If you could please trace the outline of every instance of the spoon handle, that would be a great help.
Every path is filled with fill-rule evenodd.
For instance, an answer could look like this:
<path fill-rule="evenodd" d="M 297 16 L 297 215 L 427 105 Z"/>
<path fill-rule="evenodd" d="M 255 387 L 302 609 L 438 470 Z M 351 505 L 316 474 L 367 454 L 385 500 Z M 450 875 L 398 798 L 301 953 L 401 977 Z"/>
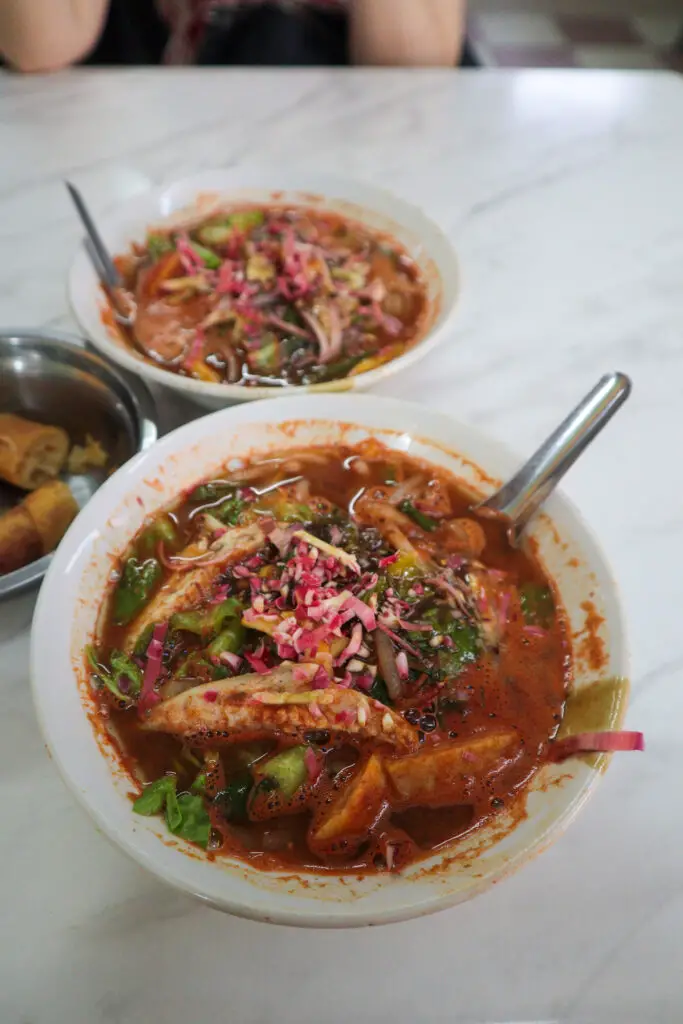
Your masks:
<path fill-rule="evenodd" d="M 122 283 L 120 275 L 104 243 L 84 201 L 78 189 L 67 180 L 65 184 L 73 202 L 77 212 L 86 231 L 86 235 L 96 255 L 105 283 L 112 289 L 121 287 Z"/>
<path fill-rule="evenodd" d="M 513 477 L 494 494 L 476 508 L 480 513 L 500 516 L 510 521 L 509 536 L 512 543 L 516 544 L 523 529 L 575 461 L 604 427 L 631 393 L 631 381 L 625 374 L 617 372 L 603 376 L 597 384 Z"/>

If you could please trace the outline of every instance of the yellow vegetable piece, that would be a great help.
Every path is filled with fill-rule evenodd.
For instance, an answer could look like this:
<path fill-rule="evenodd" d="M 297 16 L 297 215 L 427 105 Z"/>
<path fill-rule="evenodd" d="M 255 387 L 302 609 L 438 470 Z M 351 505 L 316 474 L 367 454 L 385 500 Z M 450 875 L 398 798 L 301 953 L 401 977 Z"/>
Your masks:
<path fill-rule="evenodd" d="M 368 372 L 390 361 L 400 355 L 404 350 L 404 345 L 400 344 L 390 345 L 380 353 L 365 358 L 358 363 L 348 374 L 349 377 L 358 375 L 362 373 Z"/>
<path fill-rule="evenodd" d="M 348 843 L 357 846 L 364 841 L 386 804 L 388 795 L 386 780 L 381 758 L 374 753 L 361 768 L 352 780 L 344 785 L 333 802 L 327 806 L 322 819 L 314 822 L 309 833 L 309 840 L 314 847 L 329 846 L 336 840 L 344 838 L 347 844 L 344 849 L 345 853 L 349 851 Z"/>
<path fill-rule="evenodd" d="M 274 266 L 267 257 L 257 254 L 248 259 L 246 270 L 246 276 L 248 281 L 253 281 L 266 283 L 271 280 L 276 276 L 276 271 Z"/>
<path fill-rule="evenodd" d="M 404 806 L 450 806 L 467 801 L 467 776 L 486 774 L 502 758 L 512 755 L 519 745 L 519 736 L 510 729 L 473 737 L 456 744 L 450 743 L 406 757 L 385 760 L 385 768 L 394 796 L 392 803 Z"/>
<path fill-rule="evenodd" d="M 190 371 L 191 375 L 196 378 L 205 382 L 214 383 L 220 383 L 221 378 L 217 371 L 210 367 L 202 361 L 198 361 L 192 364 Z"/>
<path fill-rule="evenodd" d="M 291 618 L 291 615 L 279 617 L 277 620 L 258 616 L 249 618 L 248 620 L 243 617 L 241 621 L 244 626 L 264 633 L 269 636 L 273 636 L 274 632 L 278 629 L 285 618 Z"/>
<path fill-rule="evenodd" d="M 392 576 L 407 579 L 412 579 L 424 574 L 428 568 L 427 563 L 420 559 L 418 552 L 414 548 L 414 553 L 407 551 L 401 552 L 398 559 L 387 567 L 387 573 Z"/>

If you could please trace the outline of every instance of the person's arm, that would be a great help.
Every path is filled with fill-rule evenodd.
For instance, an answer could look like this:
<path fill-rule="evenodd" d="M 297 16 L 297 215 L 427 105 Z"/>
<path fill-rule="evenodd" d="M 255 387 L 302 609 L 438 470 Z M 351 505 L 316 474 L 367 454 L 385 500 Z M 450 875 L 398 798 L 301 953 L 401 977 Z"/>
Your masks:
<path fill-rule="evenodd" d="M 355 64 L 402 66 L 454 66 L 459 60 L 464 34 L 465 0 L 351 0 L 351 52 Z"/>
<path fill-rule="evenodd" d="M 69 65 L 86 55 L 95 44 L 100 34 L 109 5 L 109 0 L 0 0 L 0 53 L 9 64 L 17 70 L 28 72 L 52 71 Z"/>

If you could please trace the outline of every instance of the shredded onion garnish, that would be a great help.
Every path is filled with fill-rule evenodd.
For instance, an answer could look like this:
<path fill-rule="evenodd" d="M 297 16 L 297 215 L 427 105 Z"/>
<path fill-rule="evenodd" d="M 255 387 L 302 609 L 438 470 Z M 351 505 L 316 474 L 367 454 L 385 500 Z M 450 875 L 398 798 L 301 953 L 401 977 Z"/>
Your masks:
<path fill-rule="evenodd" d="M 417 658 L 421 658 L 420 652 L 406 640 L 390 629 L 386 625 L 379 623 L 379 629 L 391 639 L 401 646 L 415 657 Z"/>
<path fill-rule="evenodd" d="M 161 699 L 154 688 L 162 670 L 163 645 L 168 629 L 168 623 L 162 623 L 154 626 L 151 639 L 146 652 L 146 660 L 140 696 L 138 703 L 138 710 L 142 713 L 150 708 Z"/>
<path fill-rule="evenodd" d="M 387 688 L 391 700 L 398 700 L 404 696 L 404 682 L 399 672 L 393 646 L 385 631 L 381 631 L 381 627 L 375 633 L 375 642 L 379 667 L 380 672 Z"/>
<path fill-rule="evenodd" d="M 643 733 L 634 731 L 606 731 L 604 732 L 587 732 L 574 735 L 555 741 L 552 745 L 552 752 L 556 760 L 562 760 L 573 755 L 582 753 L 601 752 L 643 751 L 645 746 Z"/>

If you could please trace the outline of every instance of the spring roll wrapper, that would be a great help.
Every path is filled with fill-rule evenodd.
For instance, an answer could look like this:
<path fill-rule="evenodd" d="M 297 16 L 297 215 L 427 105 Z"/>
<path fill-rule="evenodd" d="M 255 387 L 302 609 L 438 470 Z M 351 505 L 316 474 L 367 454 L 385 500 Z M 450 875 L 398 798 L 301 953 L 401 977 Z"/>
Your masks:
<path fill-rule="evenodd" d="M 31 491 L 57 476 L 61 470 L 68 454 L 69 440 L 67 433 L 58 427 L 37 423 L 12 414 L 0 414 L 0 477 L 20 488 Z"/>
<path fill-rule="evenodd" d="M 63 481 L 55 480 L 42 486 L 27 496 L 20 507 L 24 508 L 34 523 L 44 554 L 54 550 L 78 512 L 78 506 L 69 488 Z"/>
<path fill-rule="evenodd" d="M 33 519 L 23 507 L 19 505 L 0 516 L 0 575 L 14 571 L 42 556 L 43 552 L 41 541 Z"/>

